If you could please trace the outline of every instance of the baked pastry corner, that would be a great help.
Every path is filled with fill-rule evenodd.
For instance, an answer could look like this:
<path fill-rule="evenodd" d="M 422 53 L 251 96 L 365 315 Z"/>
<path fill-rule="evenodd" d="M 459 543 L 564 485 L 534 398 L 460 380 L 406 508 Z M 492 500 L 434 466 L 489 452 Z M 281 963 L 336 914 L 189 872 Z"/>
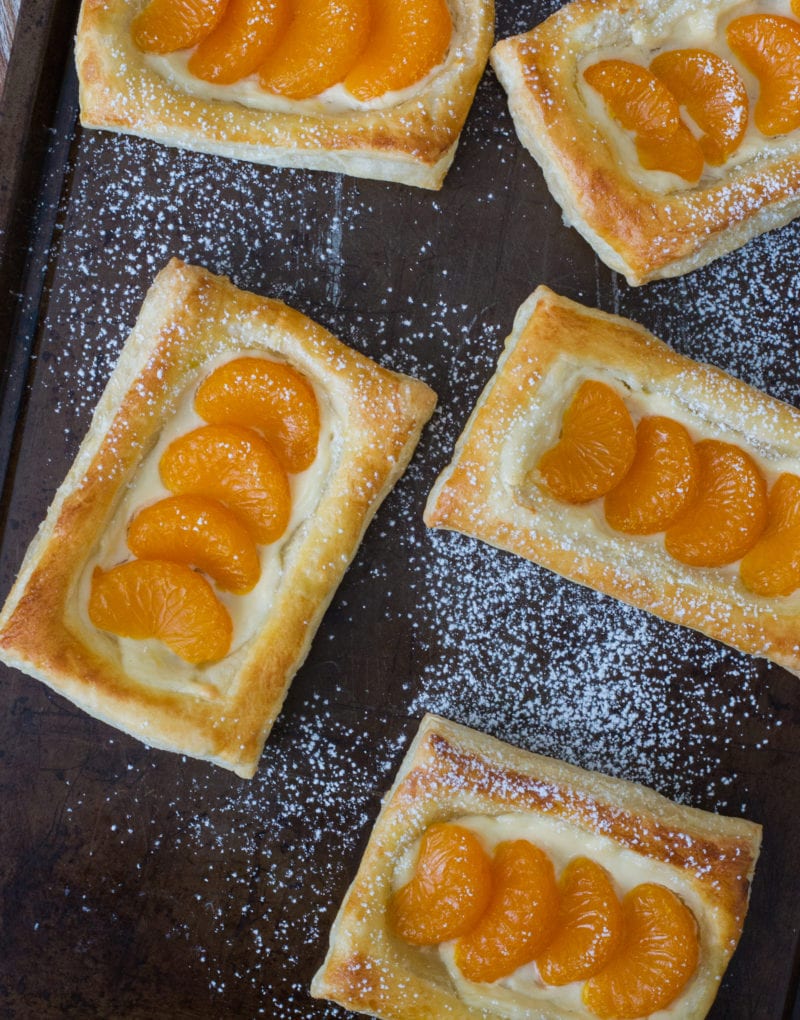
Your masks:
<path fill-rule="evenodd" d="M 154 746 L 208 760 L 250 778 L 293 676 L 306 657 L 316 629 L 375 511 L 407 466 L 436 397 L 424 383 L 385 369 L 341 343 L 317 323 L 280 302 L 240 290 L 226 279 L 174 259 L 157 275 L 93 416 L 91 426 L 30 547 L 0 616 L 0 660 L 48 684 L 91 714 Z M 88 616 L 88 593 L 93 569 L 131 558 L 124 541 L 131 509 L 162 498 L 149 468 L 172 428 L 187 431 L 204 424 L 192 409 L 193 391 L 209 369 L 241 353 L 293 366 L 312 386 L 323 415 L 317 459 L 301 478 L 296 515 L 277 544 L 263 547 L 262 574 L 268 585 L 240 598 L 252 600 L 239 618 L 229 653 L 219 661 L 190 666 L 157 642 L 152 648 L 98 629 Z"/>
<path fill-rule="evenodd" d="M 311 986 L 312 995 L 333 1000 L 346 1008 L 386 1020 L 421 1020 L 434 1017 L 472 1020 L 535 1015 L 530 1011 L 544 1007 L 552 1020 L 594 1016 L 570 998 L 567 1005 L 550 989 L 543 999 L 533 990 L 515 1012 L 504 1012 L 480 997 L 488 988 L 480 984 L 463 996 L 437 949 L 410 946 L 394 933 L 387 910 L 406 860 L 426 829 L 436 822 L 468 823 L 477 817 L 526 826 L 531 840 L 548 849 L 547 829 L 557 825 L 560 839 L 569 846 L 569 855 L 582 853 L 585 841 L 608 867 L 616 855 L 634 855 L 640 879 L 666 883 L 690 901 L 700 929 L 700 961 L 693 977 L 665 1016 L 694 1020 L 705 1017 L 742 930 L 761 838 L 760 825 L 675 804 L 644 786 L 586 771 L 557 760 L 528 752 L 436 716 L 426 715 L 385 799 L 356 875 L 342 903 L 331 932 L 329 951 Z"/>

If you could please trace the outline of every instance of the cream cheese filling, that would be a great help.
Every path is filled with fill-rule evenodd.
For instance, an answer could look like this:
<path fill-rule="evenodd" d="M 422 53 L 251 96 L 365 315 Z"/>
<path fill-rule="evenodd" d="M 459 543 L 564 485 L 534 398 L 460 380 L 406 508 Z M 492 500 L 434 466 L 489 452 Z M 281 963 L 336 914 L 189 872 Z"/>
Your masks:
<path fill-rule="evenodd" d="M 444 64 L 439 65 L 411 86 L 401 90 L 390 91 L 368 101 L 361 101 L 351 94 L 342 83 L 336 84 L 317 96 L 302 100 L 295 100 L 268 92 L 261 88 L 257 73 L 225 86 L 209 82 L 192 75 L 187 66 L 193 50 L 182 50 L 166 55 L 144 54 L 145 63 L 158 75 L 188 94 L 207 100 L 233 102 L 260 111 L 289 114 L 334 114 L 387 109 L 411 100 L 441 72 Z"/>
<path fill-rule="evenodd" d="M 738 561 L 720 568 L 693 567 L 677 562 L 665 549 L 663 532 L 645 536 L 629 535 L 614 530 L 605 520 L 603 499 L 575 506 L 556 500 L 525 478 L 546 451 L 558 441 L 564 410 L 582 382 L 592 379 L 607 383 L 621 395 L 635 425 L 643 416 L 664 415 L 684 425 L 693 440 L 716 439 L 744 448 L 755 460 L 770 487 L 782 472 L 800 475 L 800 460 L 796 454 L 765 441 L 770 423 L 764 421 L 764 434 L 755 437 L 716 419 L 713 404 L 696 391 L 691 398 L 681 398 L 677 394 L 644 385 L 637 379 L 603 365 L 578 364 L 561 357 L 550 369 L 524 415 L 514 422 L 500 451 L 500 475 L 514 503 L 535 512 L 535 531 L 560 545 L 568 545 L 606 560 L 610 551 L 614 561 L 638 570 L 643 579 L 652 576 L 654 556 L 667 582 L 690 586 L 694 577 L 716 578 L 730 601 L 744 606 L 756 599 L 785 613 L 800 612 L 800 590 L 786 597 L 760 599 L 745 590 L 738 577 Z"/>
<path fill-rule="evenodd" d="M 469 815 L 448 820 L 476 833 L 487 852 L 492 854 L 498 843 L 508 840 L 525 839 L 550 855 L 557 878 L 570 860 L 579 856 L 589 857 L 608 871 L 620 898 L 640 883 L 655 882 L 669 888 L 691 909 L 698 923 L 701 947 L 712 935 L 707 914 L 708 907 L 699 896 L 689 876 L 673 867 L 621 846 L 609 837 L 587 831 L 568 821 L 534 813 L 517 813 L 494 816 Z M 559 1016 L 583 1018 L 590 1014 L 581 1002 L 582 981 L 560 987 L 548 986 L 542 981 L 535 963 L 526 964 L 507 977 L 491 984 L 474 983 L 463 977 L 454 962 L 454 941 L 439 945 L 438 953 L 463 1001 L 473 1007 L 510 1020 L 549 1020 L 548 1006 L 559 1009 Z M 393 889 L 398 889 L 412 878 L 419 849 L 418 839 L 398 862 L 393 878 Z M 669 1008 L 647 1015 L 653 1020 L 673 1020 L 682 1016 L 687 997 L 693 994 L 694 978 Z"/>
<path fill-rule="evenodd" d="M 259 581 L 249 593 L 238 595 L 220 590 L 209 576 L 204 575 L 231 616 L 233 627 L 232 643 L 226 659 L 238 653 L 256 633 L 270 609 L 281 580 L 286 549 L 305 521 L 313 515 L 331 470 L 335 432 L 335 413 L 318 387 L 314 388 L 320 412 L 320 433 L 316 458 L 305 472 L 289 475 L 292 502 L 290 519 L 284 534 L 274 543 L 258 546 L 261 574 Z M 106 570 L 122 562 L 135 558 L 128 548 L 126 540 L 128 526 L 136 511 L 173 494 L 161 483 L 158 467 L 163 452 L 173 440 L 208 423 L 194 411 L 193 402 L 197 384 L 222 364 L 245 356 L 274 360 L 258 350 L 242 350 L 209 360 L 199 371 L 180 399 L 174 415 L 161 431 L 157 442 L 143 460 L 84 569 L 79 584 L 81 615 L 85 626 L 96 630 L 88 617 L 88 602 L 92 574 L 96 565 Z M 118 637 L 102 632 L 118 649 L 124 671 L 132 678 L 152 686 L 185 689 L 212 696 L 218 691 L 216 663 L 202 668 L 187 663 L 156 639 L 138 640 Z M 304 377 L 313 386 L 313 380 Z"/>
<path fill-rule="evenodd" d="M 791 10 L 789 0 L 765 0 L 759 1 L 723 0 L 685 15 L 667 26 L 638 22 L 629 31 L 628 39 L 615 45 L 604 40 L 600 46 L 577 64 L 577 86 L 591 120 L 601 126 L 603 133 L 611 139 L 625 174 L 647 190 L 662 194 L 711 186 L 726 179 L 742 167 L 757 160 L 780 158 L 800 152 L 800 129 L 782 136 L 766 137 L 755 127 L 752 113 L 761 88 L 758 80 L 728 47 L 725 35 L 727 27 L 735 18 L 754 13 L 779 15 L 800 23 Z M 622 59 L 647 68 L 655 57 L 664 52 L 683 48 L 704 49 L 715 54 L 733 65 L 744 82 L 750 101 L 748 125 L 740 145 L 722 166 L 705 165 L 700 180 L 693 184 L 673 173 L 644 169 L 638 159 L 634 134 L 621 127 L 609 113 L 604 100 L 584 79 L 583 72 L 590 66 L 606 59 Z M 680 112 L 685 123 L 698 139 L 703 134 L 683 106 Z"/>

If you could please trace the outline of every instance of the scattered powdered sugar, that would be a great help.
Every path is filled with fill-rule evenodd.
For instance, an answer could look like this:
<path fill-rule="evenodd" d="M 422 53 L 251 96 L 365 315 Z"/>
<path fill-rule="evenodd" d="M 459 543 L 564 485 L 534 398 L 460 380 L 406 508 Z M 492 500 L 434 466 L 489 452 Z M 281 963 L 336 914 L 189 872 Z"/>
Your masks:
<path fill-rule="evenodd" d="M 695 634 L 567 582 L 527 562 L 460 535 L 427 531 L 420 520 L 424 501 L 493 369 L 517 307 L 539 281 L 581 301 L 632 317 L 689 356 L 711 362 L 781 398 L 800 405 L 800 378 L 797 373 L 798 227 L 793 224 L 694 274 L 634 291 L 599 265 L 575 232 L 565 229 L 533 163 L 517 144 L 500 89 L 490 72 L 481 86 L 449 180 L 440 195 L 330 175 L 276 170 L 165 149 L 136 139 L 84 131 L 73 144 L 43 301 L 46 319 L 39 343 L 28 419 L 66 436 L 64 457 L 48 455 L 36 483 L 42 512 L 80 440 L 153 275 L 174 255 L 230 276 L 237 285 L 286 300 L 383 365 L 426 379 L 441 399 L 414 461 L 370 528 L 271 735 L 258 775 L 249 783 L 206 765 L 151 751 L 86 721 L 84 740 L 103 744 L 63 770 L 64 804 L 58 831 L 105 895 L 64 892 L 112 932 L 141 922 L 162 935 L 168 955 L 208 991 L 209 1015 L 261 1015 L 281 1020 L 344 1016 L 343 1011 L 308 999 L 307 984 L 322 958 L 338 903 L 354 873 L 378 807 L 422 714 L 430 710 L 533 750 L 654 786 L 677 800 L 737 814 L 753 812 L 748 776 L 736 770 L 748 750 L 766 745 L 781 724 L 763 691 L 781 672 Z M 500 11 L 500 37 L 531 26 L 531 5 L 503 5 Z M 19 461 L 31 464 L 38 438 L 29 428 Z M 537 4 L 537 16 L 560 5 Z"/>

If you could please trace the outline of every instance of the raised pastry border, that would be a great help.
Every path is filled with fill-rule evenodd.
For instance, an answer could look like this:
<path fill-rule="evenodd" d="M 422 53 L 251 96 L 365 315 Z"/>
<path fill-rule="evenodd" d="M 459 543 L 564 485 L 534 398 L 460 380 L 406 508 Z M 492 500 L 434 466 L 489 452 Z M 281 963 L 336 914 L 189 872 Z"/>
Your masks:
<path fill-rule="evenodd" d="M 688 14 L 719 6 L 719 0 L 676 0 L 665 12 L 663 3 L 630 0 L 573 0 L 531 31 L 496 43 L 489 58 L 508 95 L 509 106 L 520 141 L 540 164 L 551 193 L 563 209 L 567 223 L 577 229 L 609 267 L 624 274 L 631 286 L 687 273 L 739 247 L 760 233 L 782 226 L 800 214 L 800 154 L 757 158 L 732 170 L 726 179 L 662 195 L 637 184 L 625 171 L 613 145 L 591 117 L 578 88 L 579 64 L 596 49 L 595 30 L 617 24 L 621 39 L 635 22 L 637 30 L 657 23 L 659 30 Z"/>
<path fill-rule="evenodd" d="M 536 414 L 537 402 L 554 373 L 567 364 L 572 372 L 613 377 L 622 392 L 628 386 L 646 406 L 649 397 L 666 399 L 684 409 L 699 438 L 718 438 L 749 448 L 767 472 L 800 471 L 800 412 L 711 366 L 700 364 L 678 354 L 634 322 L 582 306 L 540 286 L 520 307 L 496 371 L 483 392 L 455 448 L 453 459 L 439 476 L 426 502 L 425 521 L 430 526 L 458 531 L 520 555 L 567 577 L 673 622 L 683 624 L 750 654 L 767 658 L 800 674 L 800 602 L 796 596 L 770 599 L 751 594 L 742 585 L 735 568 L 706 569 L 683 566 L 665 552 L 662 536 L 642 539 L 613 532 L 599 516 L 596 526 L 588 527 L 588 508 L 559 503 L 538 486 L 525 486 L 527 442 L 554 442 L 559 428 L 552 409 Z"/>
<path fill-rule="evenodd" d="M 437 716 L 426 715 L 382 807 L 355 878 L 344 899 L 331 932 L 329 953 L 311 985 L 313 995 L 384 1020 L 485 1019 L 496 1015 L 464 1004 L 439 958 L 403 943 L 390 929 L 386 916 L 396 863 L 430 824 L 470 815 L 541 814 L 587 833 L 607 837 L 619 845 L 669 867 L 690 883 L 705 907 L 704 928 L 711 936 L 702 941 L 698 970 L 668 1014 L 686 1020 L 698 1020 L 706 1015 L 739 937 L 747 910 L 750 885 L 760 847 L 761 827 L 748 821 L 726 817 L 675 804 L 647 787 L 586 770 L 520 749 Z M 547 999 L 547 1017 L 575 1020 L 580 1014 L 562 1009 Z"/>
<path fill-rule="evenodd" d="M 411 96 L 389 108 L 322 113 L 299 101 L 294 112 L 259 111 L 240 104 L 190 95 L 151 69 L 131 38 L 130 24 L 143 4 L 120 0 L 83 0 L 76 41 L 82 125 L 142 136 L 170 145 L 268 165 L 325 170 L 438 190 L 453 160 L 461 131 L 486 64 L 494 30 L 494 0 L 448 0 L 454 23 L 454 37 L 444 65 Z"/>
<path fill-rule="evenodd" d="M 375 511 L 406 467 L 435 404 L 435 394 L 422 382 L 387 370 L 341 343 L 322 327 L 281 302 L 239 290 L 226 279 L 174 259 L 157 275 L 93 416 L 91 427 L 28 552 L 0 617 L 0 660 L 45 682 L 91 714 L 155 746 L 209 760 L 248 778 L 254 773 L 266 738 L 282 705 L 291 680 L 307 654 L 316 629 Z M 209 693 L 164 690 L 129 677 L 108 636 L 94 629 L 79 608 L 79 579 L 145 454 L 152 448 L 181 395 L 211 358 L 243 349 L 265 351 L 295 365 L 333 406 L 336 421 L 331 464 L 312 517 L 301 523 L 283 549 L 281 575 L 269 612 L 246 644 L 212 667 L 217 683 Z"/>

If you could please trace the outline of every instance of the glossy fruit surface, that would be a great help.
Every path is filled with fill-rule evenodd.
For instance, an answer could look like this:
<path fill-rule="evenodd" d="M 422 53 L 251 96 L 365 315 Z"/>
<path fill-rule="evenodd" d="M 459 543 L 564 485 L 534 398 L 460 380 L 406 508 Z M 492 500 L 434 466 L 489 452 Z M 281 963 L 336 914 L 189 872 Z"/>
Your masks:
<path fill-rule="evenodd" d="M 699 141 L 706 161 L 712 165 L 722 165 L 739 147 L 747 127 L 749 111 L 749 100 L 744 83 L 734 67 L 727 61 L 713 53 L 700 49 L 669 50 L 656 56 L 649 68 L 669 89 L 680 105 L 684 107 L 704 134 Z"/>
<path fill-rule="evenodd" d="M 227 0 L 152 0 L 132 22 L 131 31 L 135 43 L 142 51 L 163 54 L 194 46 L 214 29 L 224 13 Z"/>
<path fill-rule="evenodd" d="M 663 82 L 649 70 L 629 61 L 609 59 L 590 66 L 584 71 L 584 77 L 588 84 L 601 95 L 611 116 L 624 128 L 634 133 L 638 158 L 644 169 L 671 172 L 693 183 L 701 176 L 704 162 L 702 149 L 681 118 L 678 102 Z"/>
<path fill-rule="evenodd" d="M 243 357 L 225 363 L 214 371 L 200 385 L 195 396 L 195 409 L 202 418 L 215 425 L 234 425 L 258 429 L 274 451 L 286 471 L 293 473 L 302 471 L 309 467 L 316 457 L 320 428 L 319 406 L 311 384 L 291 366 L 261 358 Z"/>
<path fill-rule="evenodd" d="M 293 17 L 287 31 L 274 51 L 269 55 L 260 72 L 260 81 L 263 89 L 297 100 L 313 97 L 343 80 L 359 58 L 368 40 L 371 7 L 370 0 L 294 0 Z"/>
<path fill-rule="evenodd" d="M 760 89 L 754 112 L 754 121 L 759 131 L 768 136 L 782 135 L 800 127 L 800 24 L 792 19 L 770 14 L 750 14 L 736 19 L 729 24 L 727 31 L 728 45 L 759 80 Z"/>
<path fill-rule="evenodd" d="M 552 938 L 558 919 L 558 892 L 552 864 L 547 854 L 526 840 L 514 840 L 501 843 L 496 847 L 492 865 L 493 891 L 487 910 L 474 928 L 455 943 L 455 963 L 466 979 L 476 982 L 492 982 L 512 973 L 519 967 L 533 960 Z"/>
<path fill-rule="evenodd" d="M 223 589 L 240 595 L 250 591 L 258 581 L 261 571 L 257 547 L 249 531 L 236 515 L 215 500 L 199 495 L 181 495 L 166 498 L 139 511 L 129 525 L 127 539 L 129 549 L 140 559 L 164 559 L 195 566 L 210 576 Z"/>
<path fill-rule="evenodd" d="M 345 79 L 345 86 L 351 94 L 361 101 L 368 101 L 389 92 L 404 89 L 418 82 L 445 59 L 451 42 L 452 22 L 446 0 L 372 0 L 371 7 L 372 17 L 369 36 L 363 53 Z"/>
<path fill-rule="evenodd" d="M 699 465 L 693 442 L 686 429 L 675 420 L 661 416 L 641 418 L 636 431 L 636 452 L 631 468 L 624 478 L 605 498 L 604 510 L 608 523 L 616 530 L 631 534 L 653 534 L 663 530 L 673 523 L 696 497 L 698 492 Z"/>
<path fill-rule="evenodd" d="M 456 824 L 440 823 L 429 826 L 422 839 L 413 878 L 393 895 L 390 910 L 393 928 L 405 941 L 418 945 L 435 945 L 470 931 L 478 922 L 488 906 L 492 887 L 492 872 L 491 861 L 478 838 L 472 831 Z"/>
<path fill-rule="evenodd" d="M 585 983 L 582 994 L 584 1002 L 591 1011 L 604 1020 L 633 1020 L 646 1017 L 669 1006 L 681 992 L 697 967 L 699 956 L 697 927 L 693 914 L 675 894 L 663 886 L 647 883 L 634 887 L 623 899 L 624 934 L 621 946 L 604 969 Z"/>
<path fill-rule="evenodd" d="M 766 528 L 759 540 L 740 562 L 740 575 L 743 583 L 751 592 L 766 597 L 788 596 L 800 586 L 800 477 L 785 472 L 776 480 L 768 496 L 768 519 Z"/>
<path fill-rule="evenodd" d="M 696 444 L 699 466 L 699 495 L 682 517 L 665 532 L 665 544 L 668 552 L 679 561 L 693 566 L 716 567 L 732 563 L 741 558 L 755 543 L 765 528 L 767 517 L 767 484 L 751 455 L 734 445 L 716 440 L 704 440 Z"/>
<path fill-rule="evenodd" d="M 184 660 L 193 664 L 217 661 L 226 655 L 230 647 L 232 632 L 232 621 L 205 578 L 185 565 L 161 560 L 135 560 L 118 565 L 106 572 L 96 567 L 92 577 L 88 611 L 93 625 L 122 637 L 138 639 L 158 639 Z"/>
<path fill-rule="evenodd" d="M 636 447 L 635 429 L 629 413 L 618 393 L 605 383 L 587 379 L 580 385 L 564 414 L 560 438 L 540 459 L 538 468 L 546 488 L 557 499 L 571 503 L 587 502 L 605 495 L 623 479 L 633 463 Z"/>
<path fill-rule="evenodd" d="M 198 78 L 221 85 L 233 83 L 256 72 L 287 28 L 291 15 L 290 0 L 228 0 L 224 15 L 211 33 L 202 40 L 188 61 L 189 71 Z"/>
<path fill-rule="evenodd" d="M 622 909 L 610 876 L 602 866 L 584 856 L 570 861 L 559 879 L 560 902 L 557 931 L 554 939 L 536 960 L 539 972 L 545 983 L 559 986 L 586 979 L 601 970 L 621 943 L 623 927 Z"/>
<path fill-rule="evenodd" d="M 267 544 L 277 540 L 285 531 L 291 513 L 291 494 L 287 476 L 271 447 L 252 430 L 233 426 L 209 425 L 192 431 L 174 440 L 163 453 L 159 466 L 162 483 L 173 493 L 204 495 L 223 503 L 241 519 L 258 543 Z"/>

